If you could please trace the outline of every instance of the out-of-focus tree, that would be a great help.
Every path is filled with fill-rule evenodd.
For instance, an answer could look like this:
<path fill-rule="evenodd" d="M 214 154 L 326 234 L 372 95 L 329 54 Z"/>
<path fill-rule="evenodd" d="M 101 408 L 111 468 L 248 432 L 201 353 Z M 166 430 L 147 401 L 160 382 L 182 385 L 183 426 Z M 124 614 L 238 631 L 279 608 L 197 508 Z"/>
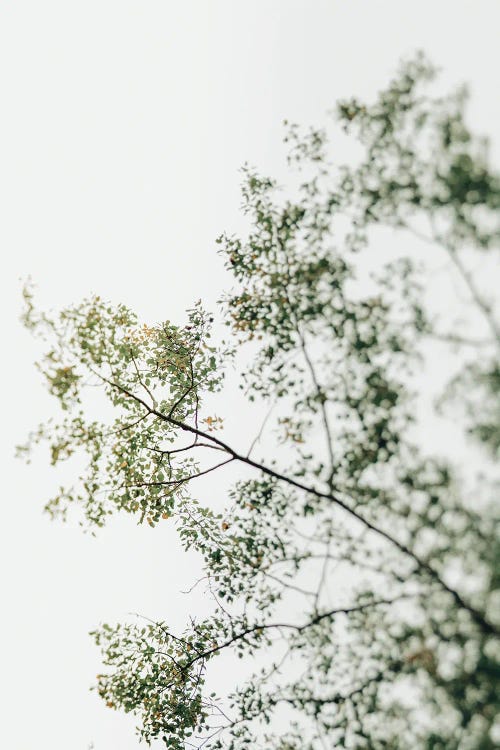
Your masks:
<path fill-rule="evenodd" d="M 500 178 L 488 164 L 486 141 L 472 134 L 464 118 L 465 91 L 434 95 L 434 70 L 422 56 L 407 62 L 371 105 L 352 100 L 338 104 L 336 115 L 342 127 L 359 142 L 355 163 L 335 168 L 330 161 L 328 132 L 288 126 L 289 163 L 299 176 L 296 194 L 287 200 L 274 182 L 246 168 L 242 194 L 250 229 L 247 237 L 223 236 L 218 241 L 234 285 L 220 303 L 229 341 L 217 344 L 210 339 L 212 317 L 197 303 L 185 324 L 140 325 L 134 312 L 95 297 L 53 315 L 38 312 L 27 289 L 25 323 L 46 338 L 48 350 L 38 367 L 64 412 L 60 421 L 41 426 L 21 452 L 47 440 L 53 465 L 76 453 L 87 455 L 86 467 L 73 488 L 63 487 L 46 507 L 51 515 L 64 517 L 71 504 L 82 508 L 85 524 L 98 528 L 114 513 L 127 512 L 152 525 L 176 522 L 182 543 L 202 555 L 207 594 L 214 602 L 211 616 L 191 619 L 183 632 L 173 632 L 166 621 L 104 625 L 93 634 L 105 661 L 96 689 L 108 706 L 137 714 L 142 739 L 163 739 L 167 747 L 298 750 L 328 748 L 493 748 L 498 740 L 499 583 L 495 461 L 499 454 L 500 324 L 492 301 L 494 259 L 500 248 Z M 249 343 L 241 378 L 242 396 L 262 408 L 266 418 L 248 453 L 224 440 L 224 368 Z M 255 674 L 222 696 L 209 691 L 212 661 L 225 651 L 257 665 Z M 458 280 L 463 301 L 459 324 L 435 296 L 439 288 L 414 248 L 418 239 L 430 259 L 442 258 L 442 276 Z M 221 515 L 203 498 L 203 477 L 231 464 L 242 468 L 242 477 L 229 492 L 227 508 Z M 454 364 L 438 403 L 440 418 L 420 406 L 427 387 L 420 379 L 432 355 Z M 452 444 L 438 452 L 429 437 L 436 422 L 449 417 L 467 442 L 470 462 Z M 103 421 L 88 418 L 87 393 L 100 388 L 108 404 Z M 203 404 L 210 393 L 220 393 L 217 416 Z M 487 280 L 475 271 L 488 267 Z"/>

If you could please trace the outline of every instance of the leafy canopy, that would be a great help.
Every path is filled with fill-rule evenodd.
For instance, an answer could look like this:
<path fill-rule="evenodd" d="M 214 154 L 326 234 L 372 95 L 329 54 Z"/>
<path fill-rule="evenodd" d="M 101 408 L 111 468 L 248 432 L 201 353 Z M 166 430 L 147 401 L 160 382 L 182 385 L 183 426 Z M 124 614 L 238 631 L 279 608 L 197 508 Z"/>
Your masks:
<path fill-rule="evenodd" d="M 128 512 L 153 526 L 173 518 L 184 546 L 200 553 L 213 612 L 205 618 L 192 618 L 181 633 L 173 633 L 166 621 L 104 625 L 92 635 L 102 650 L 104 667 L 96 688 L 109 707 L 137 714 L 140 736 L 149 743 L 161 739 L 167 747 L 297 750 L 327 748 L 493 748 L 498 740 L 499 583 L 495 461 L 500 448 L 499 363 L 500 326 L 486 285 L 470 269 L 497 257 L 500 244 L 500 177 L 488 164 L 486 141 L 471 134 L 464 117 L 465 90 L 443 96 L 433 93 L 434 69 L 420 56 L 406 63 L 371 105 L 353 99 L 337 105 L 337 122 L 359 144 L 355 164 L 333 167 L 327 132 L 288 126 L 289 162 L 300 178 L 295 195 L 286 200 L 275 182 L 246 167 L 242 192 L 250 227 L 247 237 L 223 236 L 217 241 L 234 284 L 220 303 L 229 343 L 211 343 L 212 317 L 197 303 L 184 324 L 140 325 L 134 312 L 95 297 L 53 315 L 38 312 L 27 288 L 25 324 L 47 339 L 47 352 L 38 367 L 62 409 L 60 420 L 37 428 L 23 452 L 46 440 L 53 465 L 76 453 L 87 457 L 75 487 L 63 487 L 46 505 L 49 514 L 64 517 L 71 504 L 80 507 L 87 527 L 101 527 L 114 512 Z M 223 419 L 206 408 L 207 394 L 220 393 L 220 414 L 224 414 L 224 367 L 247 349 L 241 374 L 243 393 L 266 416 L 248 454 L 224 440 Z M 421 406 L 426 391 L 418 376 L 437 355 L 455 364 L 437 406 L 469 440 L 470 466 L 461 465 L 451 446 L 429 451 L 426 438 L 437 417 Z M 416 242 L 432 262 L 437 259 L 466 295 L 460 324 L 427 293 L 435 280 Z M 201 499 L 204 476 L 230 463 L 242 469 L 222 515 Z M 220 695 L 213 692 L 213 660 L 225 651 L 241 658 L 257 672 Z M 98 388 L 105 399 L 96 419 L 86 398 Z"/>

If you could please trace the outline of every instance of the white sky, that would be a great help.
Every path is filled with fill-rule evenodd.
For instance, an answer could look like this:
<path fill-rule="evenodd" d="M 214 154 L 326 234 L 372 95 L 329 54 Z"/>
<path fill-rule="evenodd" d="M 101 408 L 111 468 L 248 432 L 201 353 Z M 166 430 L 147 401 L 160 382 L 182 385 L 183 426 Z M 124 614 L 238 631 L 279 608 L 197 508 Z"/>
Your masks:
<path fill-rule="evenodd" d="M 38 286 L 41 304 L 60 306 L 93 292 L 127 303 L 152 320 L 178 317 L 199 296 L 212 304 L 224 286 L 224 275 L 214 249 L 214 239 L 222 230 L 239 228 L 239 168 L 246 160 L 271 174 L 283 174 L 282 119 L 320 125 L 336 98 L 353 95 L 370 96 L 388 80 L 400 57 L 422 47 L 444 69 L 446 81 L 469 81 L 472 89 L 471 121 L 480 129 L 495 137 L 500 123 L 500 102 L 498 92 L 500 3 L 496 0 L 364 0 L 183 0 L 85 0 L 3 0 L 0 4 L 0 245 L 2 252 L 1 291 L 4 364 L 1 369 L 3 486 L 0 538 L 2 679 L 0 747 L 10 750 L 86 750 L 92 741 L 96 750 L 131 750 L 139 746 L 130 720 L 106 708 L 89 690 L 100 661 L 86 633 L 102 620 L 122 620 L 130 610 L 164 618 L 181 626 L 192 605 L 178 591 L 193 582 L 195 565 L 181 557 L 170 529 L 138 528 L 126 519 L 117 519 L 95 539 L 81 534 L 77 527 L 50 523 L 40 510 L 56 481 L 43 455 L 28 468 L 13 459 L 13 448 L 36 423 L 50 414 L 52 407 L 33 369 L 34 343 L 17 322 L 20 308 L 19 279 L 31 274 Z"/>

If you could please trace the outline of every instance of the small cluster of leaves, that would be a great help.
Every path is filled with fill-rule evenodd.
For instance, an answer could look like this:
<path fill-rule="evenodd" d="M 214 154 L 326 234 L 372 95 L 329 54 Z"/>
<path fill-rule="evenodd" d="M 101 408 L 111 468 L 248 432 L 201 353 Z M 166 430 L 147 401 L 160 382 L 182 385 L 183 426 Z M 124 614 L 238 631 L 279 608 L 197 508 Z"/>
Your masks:
<path fill-rule="evenodd" d="M 287 587 L 287 568 L 283 564 L 297 566 L 307 555 L 297 545 L 292 534 L 287 533 L 287 522 L 293 520 L 293 510 L 296 500 L 290 493 L 284 493 L 276 482 L 250 480 L 238 483 L 229 493 L 235 504 L 223 514 L 215 514 L 196 500 L 186 502 L 178 508 L 179 535 L 186 549 L 193 548 L 202 555 L 205 565 L 206 576 L 202 579 L 218 601 L 222 601 L 230 605 L 239 601 L 253 605 L 260 613 L 269 612 Z M 280 574 L 280 568 L 285 571 L 285 581 Z"/>
<path fill-rule="evenodd" d="M 470 364 L 457 376 L 453 379 L 441 401 L 442 406 L 452 403 L 455 407 L 460 404 L 466 415 L 469 433 L 477 439 L 480 443 L 489 447 L 493 456 L 497 458 L 500 454 L 500 367 L 497 360 L 486 362 L 474 362 Z"/>
<path fill-rule="evenodd" d="M 204 661 L 201 655 L 206 646 L 206 633 L 194 632 L 183 637 L 174 637 L 168 631 L 164 623 L 154 623 L 142 628 L 128 624 L 113 628 L 105 624 L 100 630 L 92 634 L 105 655 L 104 664 L 113 670 L 112 675 L 98 675 L 98 693 L 109 708 L 120 708 L 127 712 L 140 713 L 142 721 L 141 736 L 146 739 L 162 735 L 169 747 L 183 749 L 185 741 L 196 732 L 202 732 L 210 711 L 210 705 L 202 697 L 204 681 Z"/>
<path fill-rule="evenodd" d="M 170 513 L 177 496 L 183 496 L 185 482 L 198 471 L 198 463 L 192 456 L 171 447 L 178 437 L 180 426 L 186 420 L 197 425 L 203 394 L 220 389 L 223 376 L 221 360 L 225 356 L 209 343 L 211 318 L 198 304 L 188 312 L 188 323 L 181 328 L 167 321 L 153 327 L 138 325 L 136 316 L 123 305 L 114 308 L 97 297 L 62 311 L 58 317 L 37 314 L 32 306 L 30 289 L 25 289 L 25 296 L 29 302 L 25 322 L 35 332 L 52 341 L 53 345 L 38 366 L 46 381 L 50 392 L 69 415 L 57 424 L 43 425 L 33 432 L 27 444 L 18 448 L 21 454 L 28 455 L 34 444 L 43 441 L 48 442 L 52 465 L 69 458 L 75 451 L 85 454 L 87 462 L 76 489 L 64 487 L 46 506 L 51 515 L 65 515 L 69 502 L 83 506 L 87 523 L 100 526 L 115 509 L 138 514 L 152 525 Z M 89 420 L 85 414 L 93 408 L 112 415 L 108 421 Z M 105 402 L 92 403 L 92 396 L 99 387 L 104 394 Z M 138 402 L 129 395 L 138 391 L 141 397 Z M 160 416 L 168 414 L 169 422 Z"/>

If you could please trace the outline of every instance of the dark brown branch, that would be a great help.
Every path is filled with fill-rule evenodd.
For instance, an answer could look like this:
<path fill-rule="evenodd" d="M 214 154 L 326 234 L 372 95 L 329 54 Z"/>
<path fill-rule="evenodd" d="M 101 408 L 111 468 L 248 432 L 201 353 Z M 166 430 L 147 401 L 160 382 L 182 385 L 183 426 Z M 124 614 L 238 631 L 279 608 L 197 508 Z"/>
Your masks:
<path fill-rule="evenodd" d="M 201 477 L 208 474 L 235 460 L 233 456 L 224 461 L 194 474 L 176 479 L 151 482 L 139 482 L 122 486 L 126 489 L 130 489 L 140 487 L 171 486 L 179 486 L 193 479 Z"/>
<path fill-rule="evenodd" d="M 174 427 L 202 438 L 216 445 L 230 455 L 233 459 L 259 471 L 272 478 L 319 498 L 327 500 L 341 508 L 365 527 L 397 548 L 406 556 L 412 559 L 419 569 L 440 585 L 453 599 L 460 608 L 468 612 L 477 625 L 486 633 L 499 635 L 499 631 L 497 627 L 490 623 L 482 613 L 463 599 L 461 595 L 444 581 L 436 570 L 406 545 L 353 509 L 337 495 L 332 492 L 324 492 L 283 474 L 240 453 L 219 438 L 166 415 L 147 404 L 144 400 L 132 393 L 122 386 L 100 375 L 101 379 L 109 385 L 141 405 L 151 414 Z"/>
<path fill-rule="evenodd" d="M 302 625 L 287 623 L 267 623 L 254 625 L 234 635 L 221 644 L 201 653 L 192 659 L 186 666 L 187 669 L 200 658 L 205 659 L 213 655 L 254 633 L 259 633 L 265 630 L 280 629 L 285 629 L 292 630 L 299 634 L 328 618 L 332 618 L 341 614 L 349 614 L 362 611 L 372 607 L 392 604 L 398 602 L 403 598 L 413 598 L 418 594 L 404 594 L 393 599 L 375 600 L 366 602 L 348 607 L 336 608 L 322 613 L 315 616 Z"/>

